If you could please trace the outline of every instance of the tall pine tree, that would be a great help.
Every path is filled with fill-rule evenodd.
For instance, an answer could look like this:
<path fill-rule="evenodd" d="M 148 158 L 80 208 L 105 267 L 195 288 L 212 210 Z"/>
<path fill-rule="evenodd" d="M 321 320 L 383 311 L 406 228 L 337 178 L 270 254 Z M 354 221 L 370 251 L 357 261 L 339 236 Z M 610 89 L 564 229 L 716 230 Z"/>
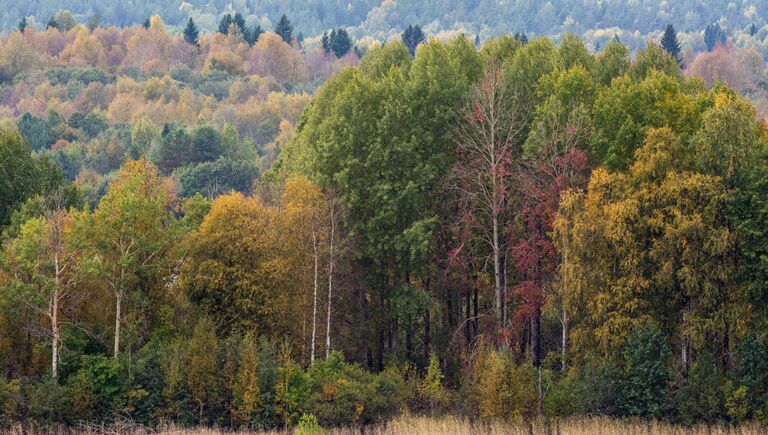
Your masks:
<path fill-rule="evenodd" d="M 337 58 L 340 58 L 346 55 L 351 49 L 353 44 L 351 39 L 347 31 L 343 29 L 337 29 L 339 30 L 332 31 L 330 39 L 330 49 L 333 51 Z"/>
<path fill-rule="evenodd" d="M 199 47 L 199 31 L 196 25 L 191 17 L 188 20 L 186 28 L 184 30 L 183 34 L 185 42 L 196 47 Z"/>
<path fill-rule="evenodd" d="M 222 34 L 227 35 L 229 30 L 229 26 L 233 23 L 233 19 L 231 14 L 226 14 L 220 21 L 218 29 L 218 32 Z"/>
<path fill-rule="evenodd" d="M 331 45 L 330 38 L 327 32 L 328 31 L 324 31 L 321 40 L 321 46 L 324 54 L 329 54 L 331 50 Z"/>
<path fill-rule="evenodd" d="M 256 24 L 252 29 L 244 31 L 244 37 L 246 41 L 252 47 L 258 40 L 262 33 L 264 32 L 260 25 Z"/>
<path fill-rule="evenodd" d="M 661 46 L 677 61 L 679 65 L 682 65 L 682 62 L 680 45 L 677 38 L 676 32 L 672 24 L 668 24 L 666 28 L 661 40 Z"/>
<path fill-rule="evenodd" d="M 286 43 L 291 44 L 293 37 L 293 26 L 286 16 L 287 15 L 283 14 L 280 19 L 274 30 L 276 34 L 280 36 Z"/>
<path fill-rule="evenodd" d="M 402 40 L 404 44 L 412 56 L 415 56 L 415 52 L 418 45 L 426 41 L 426 37 L 419 25 L 409 25 L 402 34 Z"/>

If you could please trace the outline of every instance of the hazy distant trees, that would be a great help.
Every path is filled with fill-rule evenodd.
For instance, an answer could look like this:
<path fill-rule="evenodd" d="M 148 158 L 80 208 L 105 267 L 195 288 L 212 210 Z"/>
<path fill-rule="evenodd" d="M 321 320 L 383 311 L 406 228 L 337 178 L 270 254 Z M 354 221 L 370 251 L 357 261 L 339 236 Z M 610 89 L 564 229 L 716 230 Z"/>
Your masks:
<path fill-rule="evenodd" d="M 672 24 L 668 24 L 666 28 L 661 40 L 661 45 L 680 65 L 682 62 L 680 45 L 678 41 L 676 32 Z"/>
<path fill-rule="evenodd" d="M 416 25 L 409 25 L 404 31 L 401 36 L 402 41 L 412 56 L 415 56 L 416 49 L 418 46 L 426 41 L 426 37 L 422 30 L 420 26 Z"/>
<path fill-rule="evenodd" d="M 293 33 L 294 29 L 293 26 L 285 14 L 283 14 L 275 27 L 274 32 L 283 39 L 286 43 L 291 44 L 293 40 Z"/>
<path fill-rule="evenodd" d="M 196 47 L 199 47 L 199 31 L 192 18 L 190 17 L 185 28 L 183 33 L 184 39 L 187 43 Z"/>

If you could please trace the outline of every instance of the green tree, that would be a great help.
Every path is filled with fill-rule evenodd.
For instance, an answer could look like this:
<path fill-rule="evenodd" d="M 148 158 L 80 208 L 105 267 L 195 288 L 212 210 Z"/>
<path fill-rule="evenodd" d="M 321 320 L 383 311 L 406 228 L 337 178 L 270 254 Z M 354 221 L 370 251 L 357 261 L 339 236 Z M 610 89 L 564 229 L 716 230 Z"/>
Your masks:
<path fill-rule="evenodd" d="M 156 168 L 144 160 L 127 162 L 120 170 L 115 181 L 110 185 L 108 193 L 101 199 L 91 219 L 84 217 L 79 223 L 80 243 L 92 249 L 100 258 L 101 273 L 115 297 L 115 318 L 113 356 L 119 358 L 121 333 L 123 325 L 124 304 L 127 296 L 137 292 L 139 300 L 146 298 L 150 290 L 146 277 L 160 278 L 158 269 L 174 239 L 174 220 L 168 209 L 173 197 L 165 183 L 159 178 Z"/>
<path fill-rule="evenodd" d="M 294 30 L 293 26 L 285 14 L 283 14 L 275 27 L 274 32 L 284 40 L 287 44 L 292 44 L 293 38 L 293 32 Z"/>
<path fill-rule="evenodd" d="M 710 51 L 714 50 L 715 47 L 719 45 L 725 45 L 727 39 L 727 35 L 717 23 L 711 24 L 706 27 L 704 33 L 704 40 L 707 50 Z"/>
<path fill-rule="evenodd" d="M 409 25 L 404 31 L 401 36 L 402 41 L 408 50 L 411 56 L 415 56 L 417 46 L 427 41 L 426 40 L 426 37 L 422 30 L 420 26 L 416 25 Z"/>
<path fill-rule="evenodd" d="M 261 402 L 261 380 L 257 338 L 256 334 L 250 332 L 245 334 L 239 347 L 238 356 L 238 367 L 235 382 L 233 389 L 235 412 L 233 418 L 243 426 L 249 426 L 256 413 L 263 404 Z"/>
<path fill-rule="evenodd" d="M 228 14 L 224 15 L 221 19 L 218 26 L 218 33 L 222 34 L 227 35 L 229 31 L 229 28 L 233 21 L 232 15 L 228 13 Z"/>
<path fill-rule="evenodd" d="M 622 384 L 618 398 L 620 411 L 625 414 L 646 417 L 660 417 L 665 411 L 670 375 L 667 361 L 670 355 L 669 349 L 664 337 L 656 326 L 645 324 L 634 329 L 629 335 L 623 349 L 622 353 L 625 363 Z"/>
<path fill-rule="evenodd" d="M 352 47 L 353 43 L 346 30 L 341 29 L 331 31 L 330 40 L 330 48 L 338 59 L 344 56 L 349 52 Z"/>
<path fill-rule="evenodd" d="M 680 45 L 677 38 L 677 34 L 672 24 L 668 24 L 662 37 L 661 42 L 661 47 L 675 59 L 680 66 L 682 63 L 681 52 Z"/>
<path fill-rule="evenodd" d="M 20 33 L 24 33 L 25 30 L 28 24 L 27 22 L 27 18 L 25 17 L 23 17 L 19 22 L 17 26 L 17 28 Z"/>
<path fill-rule="evenodd" d="M 217 358 L 220 344 L 215 332 L 214 324 L 204 319 L 197 323 L 186 349 L 187 355 L 187 364 L 185 368 L 186 380 L 190 392 L 191 398 L 196 404 L 199 424 L 206 424 L 205 415 L 205 410 L 216 405 L 221 396 L 219 381 L 220 374 L 218 369 Z"/>
<path fill-rule="evenodd" d="M 190 17 L 185 28 L 183 32 L 184 39 L 187 43 L 196 47 L 199 47 L 199 32 L 197 27 L 192 18 Z"/>
<path fill-rule="evenodd" d="M 27 143 L 18 133 L 0 129 L 0 177 L 2 181 L 0 185 L 0 225 L 7 225 L 10 221 L 13 210 L 34 194 L 42 194 L 50 191 L 59 185 L 62 173 L 45 157 L 38 159 L 34 158 Z"/>

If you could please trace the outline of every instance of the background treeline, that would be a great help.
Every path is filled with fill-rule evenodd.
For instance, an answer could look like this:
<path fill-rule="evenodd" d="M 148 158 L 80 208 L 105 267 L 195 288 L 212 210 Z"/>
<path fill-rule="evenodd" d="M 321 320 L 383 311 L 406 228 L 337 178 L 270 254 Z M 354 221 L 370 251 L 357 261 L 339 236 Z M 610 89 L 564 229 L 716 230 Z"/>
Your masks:
<path fill-rule="evenodd" d="M 665 418 L 679 423 L 768 419 L 768 322 L 765 262 L 768 241 L 767 130 L 751 103 L 725 84 L 682 74 L 677 58 L 651 43 L 631 59 L 628 48 L 614 39 L 596 54 L 571 33 L 559 40 L 505 36 L 487 41 L 479 50 L 467 37 L 428 41 L 412 51 L 399 41 L 371 48 L 358 64 L 330 77 L 311 99 L 293 86 L 309 82 L 249 70 L 262 42 L 269 41 L 299 59 L 308 55 L 275 34 L 263 33 L 252 47 L 238 38 L 238 25 L 215 35 L 169 37 L 156 16 L 147 28 L 26 31 L 8 35 L 2 48 L 21 46 L 19 53 L 36 62 L 16 70 L 3 89 L 12 97 L 0 139 L 0 219 L 3 226 L 0 290 L 0 425 L 106 422 L 128 418 L 141 423 L 213 424 L 231 427 L 277 427 L 297 424 L 350 425 L 380 421 L 406 409 L 419 413 L 455 412 L 483 418 L 520 419 L 592 414 Z M 99 42 L 101 33 L 126 41 L 125 57 L 113 67 L 61 65 L 63 51 L 83 46 L 120 47 Z M 240 111 L 267 110 L 286 127 L 263 139 L 253 114 L 236 121 Z M 208 74 L 225 74 L 232 79 L 223 96 L 207 95 L 198 82 Z M 97 111 L 85 109 L 99 97 L 78 99 L 90 87 L 106 101 Z M 245 72 L 214 68 L 232 55 Z M 334 68 L 345 63 L 319 49 L 318 56 Z M 47 45 L 56 38 L 73 38 L 71 45 Z M 129 41 L 153 41 L 133 52 Z M 62 48 L 55 56 L 37 46 Z M 152 51 L 164 39 L 169 51 Z M 218 43 L 222 60 L 210 60 Z M 174 58 L 172 46 L 188 51 Z"/>
<path fill-rule="evenodd" d="M 244 31 L 254 30 L 231 23 L 220 33 L 198 35 L 192 40 L 186 35 L 169 35 L 160 16 L 153 16 L 147 27 L 89 29 L 84 25 L 35 31 L 28 27 L 0 39 L 0 120 L 6 127 L 16 125 L 34 151 L 46 155 L 61 167 L 64 182 L 78 180 L 91 206 L 103 194 L 110 175 L 128 158 L 147 157 L 166 175 L 171 173 L 189 195 L 199 191 L 211 197 L 232 188 L 246 192 L 261 169 L 268 167 L 300 115 L 313 89 L 332 73 L 359 60 L 349 46 L 342 54 L 321 49 L 301 50 L 293 37 L 287 40 L 269 31 L 245 40 Z"/>
<path fill-rule="evenodd" d="M 721 0 L 702 2 L 696 0 L 627 2 L 622 0 L 600 1 L 551 0 L 547 1 L 455 0 L 436 2 L 375 1 L 369 0 L 335 1 L 306 1 L 244 0 L 233 2 L 226 0 L 201 0 L 156 2 L 143 0 L 130 2 L 82 0 L 78 1 L 33 0 L 28 2 L 6 2 L 0 6 L 0 29 L 7 31 L 14 29 L 19 19 L 25 17 L 36 26 L 45 26 L 49 19 L 62 9 L 69 9 L 81 23 L 91 22 L 124 27 L 142 23 L 149 15 L 160 14 L 171 25 L 182 29 L 191 16 L 206 33 L 216 31 L 219 20 L 227 13 L 241 12 L 249 25 L 259 24 L 266 30 L 273 30 L 283 13 L 302 26 L 300 30 L 305 36 L 317 36 L 327 29 L 344 27 L 356 38 L 370 36 L 380 40 L 391 37 L 410 24 L 419 22 L 432 34 L 457 31 L 472 35 L 479 34 L 483 40 L 505 33 L 524 32 L 536 35 L 561 35 L 570 31 L 604 43 L 617 31 L 625 39 L 641 44 L 650 36 L 670 22 L 684 32 L 701 32 L 706 26 L 717 23 L 732 33 L 748 33 L 753 25 L 763 33 L 760 41 L 764 40 L 768 7 L 761 1 L 730 1 Z"/>

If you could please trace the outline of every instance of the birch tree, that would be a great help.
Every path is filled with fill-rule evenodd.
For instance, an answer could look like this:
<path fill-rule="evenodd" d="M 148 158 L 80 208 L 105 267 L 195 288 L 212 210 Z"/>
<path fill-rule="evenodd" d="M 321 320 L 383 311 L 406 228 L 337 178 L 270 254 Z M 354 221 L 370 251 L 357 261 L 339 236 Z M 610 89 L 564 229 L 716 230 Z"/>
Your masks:
<path fill-rule="evenodd" d="M 123 304 L 129 292 L 136 289 L 138 274 L 145 270 L 156 269 L 162 260 L 164 254 L 172 245 L 174 230 L 169 207 L 173 199 L 170 189 L 158 175 L 156 168 L 142 159 L 128 162 L 121 168 L 116 181 L 112 183 L 107 194 L 103 197 L 89 222 L 83 222 L 81 232 L 99 257 L 101 262 L 101 274 L 115 298 L 115 311 L 113 357 L 118 358 L 120 350 L 121 331 L 123 320 Z"/>
<path fill-rule="evenodd" d="M 498 327 L 503 329 L 505 322 L 506 257 L 509 246 L 504 234 L 504 228 L 509 218 L 513 176 L 513 160 L 518 151 L 525 123 L 520 119 L 513 90 L 506 82 L 504 75 L 496 65 L 489 65 L 481 81 L 474 90 L 467 105 L 464 118 L 458 125 L 457 147 L 459 155 L 456 173 L 458 177 L 457 186 L 465 208 L 471 214 L 476 225 L 475 230 L 491 252 L 494 280 L 494 306 Z"/>
<path fill-rule="evenodd" d="M 57 207 L 41 216 L 29 219 L 21 227 L 19 235 L 6 246 L 6 259 L 15 278 L 27 288 L 23 297 L 24 302 L 45 318 L 47 325 L 46 333 L 51 339 L 51 373 L 54 379 L 58 377 L 61 344 L 62 340 L 61 333 L 62 327 L 68 323 L 66 314 L 76 286 L 84 278 L 80 268 L 82 261 L 81 253 L 70 242 L 73 217 L 69 211 Z"/>

